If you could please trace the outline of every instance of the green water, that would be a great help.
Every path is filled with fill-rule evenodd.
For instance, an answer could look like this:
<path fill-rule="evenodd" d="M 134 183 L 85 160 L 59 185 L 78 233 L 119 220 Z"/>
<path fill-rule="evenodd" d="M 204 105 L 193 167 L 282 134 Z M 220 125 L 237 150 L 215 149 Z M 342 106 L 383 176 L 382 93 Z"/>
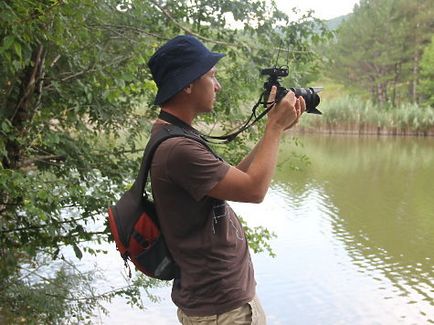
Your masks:
<path fill-rule="evenodd" d="M 326 136 L 308 136 L 300 139 L 303 146 L 286 145 L 282 147 L 281 162 L 272 188 L 261 212 L 255 211 L 263 217 L 252 217 L 256 223 L 266 225 L 279 235 L 273 243 L 279 256 L 275 259 L 262 256 L 257 257 L 258 288 L 273 324 L 419 324 L 434 323 L 434 138 L 393 138 Z M 289 168 L 289 158 L 295 154 L 296 158 L 305 153 L 309 158 L 309 163 L 300 158 L 295 165 L 300 171 Z M 244 208 L 244 215 L 254 215 L 254 209 Z"/>
<path fill-rule="evenodd" d="M 343 240 L 350 250 L 354 248 L 352 244 L 356 238 L 360 247 L 360 253 L 364 253 L 364 244 L 369 242 L 369 251 L 374 248 L 386 250 L 390 256 L 408 264 L 420 263 L 424 266 L 426 258 L 434 258 L 434 139 L 414 138 L 375 138 L 341 137 L 312 137 L 303 139 L 304 148 L 297 151 L 306 153 L 312 162 L 300 173 L 295 173 L 281 166 L 276 178 L 278 183 L 283 183 L 289 189 L 294 189 L 293 195 L 297 195 L 311 184 L 314 187 L 320 187 L 329 198 L 338 215 L 334 221 L 334 234 L 338 236 L 343 233 L 352 237 L 352 241 Z M 432 272 L 432 262 L 427 265 Z"/>
<path fill-rule="evenodd" d="M 275 232 L 277 237 L 270 242 L 277 256 L 273 258 L 264 253 L 252 255 L 257 283 L 257 291 L 267 315 L 269 325 L 386 324 L 434 324 L 434 138 L 416 138 L 320 136 L 307 136 L 300 139 L 304 146 L 295 146 L 293 142 L 281 146 L 280 162 L 272 186 L 264 202 L 258 205 L 231 203 L 236 212 L 247 220 L 250 226 L 262 225 Z M 101 321 L 105 324 L 178 324 L 175 308 L 170 299 L 170 288 L 166 287 L 156 292 L 162 299 L 157 305 L 145 300 L 146 311 L 131 310 L 124 302 L 110 305 L 111 314 Z M 113 266 L 115 250 L 104 259 L 114 284 L 119 278 Z M 302 159 L 302 155 L 308 155 L 310 163 Z"/>

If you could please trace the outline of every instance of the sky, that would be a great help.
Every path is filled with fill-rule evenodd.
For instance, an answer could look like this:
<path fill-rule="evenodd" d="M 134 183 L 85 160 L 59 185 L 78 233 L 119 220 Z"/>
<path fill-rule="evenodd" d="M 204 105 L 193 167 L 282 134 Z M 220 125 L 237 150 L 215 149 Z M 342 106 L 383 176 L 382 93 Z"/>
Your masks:
<path fill-rule="evenodd" d="M 289 15 L 291 8 L 296 7 L 304 12 L 308 11 L 309 9 L 313 9 L 315 11 L 314 16 L 321 19 L 329 19 L 348 14 L 353 11 L 354 4 L 359 3 L 359 0 L 294 0 L 275 0 L 277 6 L 280 10 L 284 11 Z"/>

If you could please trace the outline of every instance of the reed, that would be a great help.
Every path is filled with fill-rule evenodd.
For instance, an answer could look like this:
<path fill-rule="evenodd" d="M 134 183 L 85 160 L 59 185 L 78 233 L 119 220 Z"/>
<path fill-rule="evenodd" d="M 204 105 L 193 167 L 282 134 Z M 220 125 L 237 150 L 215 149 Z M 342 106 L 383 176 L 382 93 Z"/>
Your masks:
<path fill-rule="evenodd" d="M 300 130 L 308 132 L 349 133 L 355 134 L 402 135 L 434 135 L 434 108 L 421 106 L 416 104 L 408 103 L 403 104 L 398 107 L 393 107 L 389 105 L 379 106 L 357 97 L 348 95 L 343 97 L 332 99 L 321 104 L 319 108 L 323 112 L 323 116 L 309 116 L 309 118 L 303 118 L 300 124 Z"/>

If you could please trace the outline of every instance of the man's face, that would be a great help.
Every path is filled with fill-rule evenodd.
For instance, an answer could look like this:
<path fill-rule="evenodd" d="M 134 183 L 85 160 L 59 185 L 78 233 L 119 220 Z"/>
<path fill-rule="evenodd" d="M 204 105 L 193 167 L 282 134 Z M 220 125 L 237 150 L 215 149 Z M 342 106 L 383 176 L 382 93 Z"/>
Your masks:
<path fill-rule="evenodd" d="M 221 90 L 221 86 L 217 80 L 216 75 L 217 69 L 214 67 L 209 70 L 209 71 L 193 82 L 192 87 L 191 100 L 196 104 L 198 113 L 212 111 L 216 97 L 217 92 Z"/>

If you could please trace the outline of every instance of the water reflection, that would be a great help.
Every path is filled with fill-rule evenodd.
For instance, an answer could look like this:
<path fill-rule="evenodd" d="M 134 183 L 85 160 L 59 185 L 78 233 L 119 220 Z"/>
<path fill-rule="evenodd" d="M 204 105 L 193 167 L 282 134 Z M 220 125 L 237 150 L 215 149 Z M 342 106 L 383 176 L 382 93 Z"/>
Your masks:
<path fill-rule="evenodd" d="M 299 172 L 287 167 L 287 163 L 282 163 L 276 174 L 275 181 L 264 202 L 259 205 L 231 203 L 234 208 L 251 226 L 262 225 L 279 235 L 270 243 L 278 257 L 273 258 L 265 254 L 256 254 L 252 256 L 258 285 L 257 289 L 270 325 L 289 324 L 317 325 L 338 324 L 434 324 L 434 155 L 434 139 L 399 138 L 309 137 L 303 139 L 304 147 L 300 149 L 289 143 L 281 153 L 281 161 L 286 162 L 294 149 L 298 155 L 305 154 L 311 159 L 311 165 L 301 160 L 298 166 Z M 147 311 L 134 311 L 119 300 L 110 306 L 111 314 L 101 319 L 103 324 L 178 324 L 175 308 L 170 300 L 170 288 L 162 288 L 157 292 L 163 300 L 160 304 L 146 303 Z M 114 283 L 119 282 L 119 274 L 114 274 L 113 261 L 118 261 L 118 255 L 113 250 L 104 261 L 113 274 L 109 275 Z"/>
<path fill-rule="evenodd" d="M 288 202 L 293 206 L 301 205 L 306 199 L 318 205 L 310 207 L 322 212 L 325 222 L 329 222 L 336 247 L 343 246 L 358 272 L 371 278 L 377 283 L 377 289 L 383 292 L 383 299 L 393 301 L 392 305 L 397 309 L 397 320 L 416 322 L 420 321 L 434 323 L 434 203 L 432 199 L 434 195 L 434 149 L 432 139 L 387 139 L 339 137 L 310 138 L 304 140 L 305 146 L 304 150 L 311 159 L 312 164 L 304 169 L 303 173 L 295 173 L 287 169 L 281 169 L 278 174 L 279 184 L 275 187 L 279 192 L 288 194 Z M 414 305 L 414 308 L 402 308 L 402 297 L 407 305 Z M 394 287 L 389 291 L 389 283 Z"/>

